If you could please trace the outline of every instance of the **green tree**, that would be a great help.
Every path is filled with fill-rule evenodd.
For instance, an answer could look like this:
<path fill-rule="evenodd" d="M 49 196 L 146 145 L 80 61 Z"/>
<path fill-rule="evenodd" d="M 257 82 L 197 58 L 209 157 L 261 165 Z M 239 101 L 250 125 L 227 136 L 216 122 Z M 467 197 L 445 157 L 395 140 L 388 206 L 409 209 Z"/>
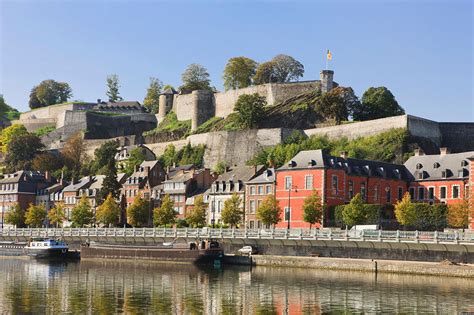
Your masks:
<path fill-rule="evenodd" d="M 313 190 L 312 194 L 305 198 L 303 206 L 303 218 L 304 222 L 310 223 L 310 230 L 311 226 L 317 223 L 321 223 L 324 207 L 322 203 L 322 200 L 319 194 L 316 190 Z"/>
<path fill-rule="evenodd" d="M 170 145 L 167 145 L 163 154 L 160 158 L 160 160 L 165 167 L 167 167 L 171 166 L 175 163 L 177 162 L 177 158 L 176 149 L 174 145 L 172 144 L 168 144 Z"/>
<path fill-rule="evenodd" d="M 135 198 L 133 202 L 127 209 L 127 220 L 129 224 L 135 227 L 145 227 L 148 223 L 150 212 L 150 202 L 144 199 L 140 195 Z"/>
<path fill-rule="evenodd" d="M 242 200 L 241 199 L 237 193 L 234 193 L 231 198 L 225 201 L 224 203 L 224 207 L 222 211 L 221 216 L 222 219 L 225 224 L 230 224 L 231 228 L 237 225 L 242 221 L 243 215 L 243 211 L 241 207 Z"/>
<path fill-rule="evenodd" d="M 120 196 L 120 190 L 122 186 L 118 181 L 117 176 L 117 171 L 115 163 L 115 160 L 109 160 L 107 166 L 105 170 L 105 177 L 103 181 L 102 186 L 99 192 L 96 197 L 96 201 L 97 205 L 102 204 L 107 196 L 111 194 L 114 199 L 118 200 Z"/>
<path fill-rule="evenodd" d="M 32 161 L 36 155 L 44 146 L 41 141 L 36 135 L 28 133 L 28 134 L 21 135 L 13 138 L 10 142 L 8 146 L 8 151 L 5 157 L 5 163 L 7 170 L 11 172 L 16 171 L 22 169 L 29 169 Z"/>
<path fill-rule="evenodd" d="M 40 84 L 36 86 L 31 90 L 29 102 L 29 107 L 32 109 L 67 102 L 72 95 L 72 90 L 68 83 L 63 82 L 59 82 L 52 80 L 43 80 Z"/>
<path fill-rule="evenodd" d="M 107 167 L 111 164 L 111 160 L 115 164 L 115 156 L 117 152 L 118 147 L 118 143 L 112 140 L 106 142 L 99 147 L 94 152 L 95 159 L 94 160 L 92 169 L 94 173 L 99 174 L 105 173 Z"/>
<path fill-rule="evenodd" d="M 147 93 L 143 102 L 143 105 L 152 113 L 156 113 L 158 112 L 159 104 L 159 97 L 162 90 L 163 83 L 157 78 L 151 77 L 150 80 L 150 84 L 147 90 Z"/>
<path fill-rule="evenodd" d="M 329 119 L 334 119 L 337 124 L 348 119 L 348 116 L 352 109 L 358 106 L 359 101 L 352 88 L 348 87 L 337 87 L 322 95 L 319 103 L 318 101 L 317 110 L 324 118 Z"/>
<path fill-rule="evenodd" d="M 140 165 L 146 159 L 145 150 L 145 149 L 141 147 L 139 147 L 132 149 L 129 153 L 129 157 L 125 164 L 125 166 L 124 170 L 127 175 L 131 175 L 134 171 L 136 166 Z"/>
<path fill-rule="evenodd" d="M 359 193 L 355 195 L 352 199 L 349 204 L 345 206 L 342 214 L 343 216 L 343 222 L 347 225 L 353 226 L 365 223 L 367 218 L 363 200 Z"/>
<path fill-rule="evenodd" d="M 54 207 L 50 209 L 47 216 L 50 224 L 54 225 L 56 227 L 61 227 L 63 222 L 66 220 L 65 210 L 64 203 L 62 202 L 57 202 Z"/>
<path fill-rule="evenodd" d="M 11 141 L 15 138 L 19 136 L 28 134 L 28 132 L 24 125 L 18 124 L 14 124 L 0 131 L 0 143 L 2 152 L 5 154 L 8 152 L 8 146 Z"/>
<path fill-rule="evenodd" d="M 16 204 L 7 211 L 6 210 L 5 217 L 5 223 L 12 225 L 18 228 L 26 227 L 25 226 L 25 213 L 24 208 L 23 210 L 17 202 Z"/>
<path fill-rule="evenodd" d="M 241 56 L 242 57 L 234 57 L 229 59 L 224 70 L 223 78 L 224 80 L 224 86 L 226 90 L 244 88 L 250 86 L 252 83 L 252 79 L 256 71 L 257 63 L 253 60 L 249 58 Z"/>
<path fill-rule="evenodd" d="M 1 93 L 0 96 L 0 118 L 2 118 L 5 113 L 10 110 L 10 108 L 7 103 L 6 103 L 3 95 Z"/>
<path fill-rule="evenodd" d="M 160 207 L 154 209 L 154 214 L 153 221 L 155 226 L 165 226 L 174 224 L 176 220 L 177 213 L 174 209 L 174 201 L 172 201 L 169 195 L 165 195 L 162 201 L 162 203 Z"/>
<path fill-rule="evenodd" d="M 297 80 L 304 75 L 304 66 L 298 61 L 292 57 L 284 54 L 279 54 L 272 59 L 273 67 L 273 75 L 277 82 L 282 82 L 280 83 L 288 82 L 293 80 Z"/>
<path fill-rule="evenodd" d="M 416 211 L 416 207 L 414 205 L 411 201 L 411 195 L 407 192 L 402 199 L 403 200 L 398 201 L 396 205 L 394 210 L 397 221 L 402 225 L 406 227 L 409 226 L 415 226 L 417 222 L 418 218 Z"/>
<path fill-rule="evenodd" d="M 120 206 L 114 199 L 110 192 L 105 200 L 96 210 L 96 221 L 106 226 L 111 226 L 118 224 L 120 220 L 121 216 L 121 210 Z"/>
<path fill-rule="evenodd" d="M 54 154 L 47 152 L 37 154 L 32 161 L 32 163 L 31 168 L 34 170 L 44 172 L 48 171 L 49 172 L 53 172 L 61 169 L 64 165 L 63 160 L 58 156 Z"/>
<path fill-rule="evenodd" d="M 206 223 L 206 211 L 207 207 L 205 205 L 203 198 L 203 196 L 197 196 L 194 202 L 194 206 L 193 210 L 188 213 L 186 217 L 186 220 L 190 226 L 195 227 L 201 227 L 205 225 Z"/>
<path fill-rule="evenodd" d="M 107 76 L 106 83 L 107 81 L 107 90 L 106 94 L 109 98 L 109 102 L 118 102 L 123 100 L 123 99 L 120 95 L 119 91 L 120 85 L 118 76 L 116 74 L 112 74 L 112 75 Z"/>
<path fill-rule="evenodd" d="M 235 105 L 234 109 L 238 114 L 237 123 L 243 128 L 251 128 L 255 127 L 262 117 L 264 112 L 264 109 L 266 105 L 266 101 L 264 97 L 260 96 L 256 93 L 252 94 L 244 94 L 239 96 Z"/>
<path fill-rule="evenodd" d="M 182 79 L 183 85 L 179 88 L 182 90 L 188 90 L 192 91 L 197 90 L 211 90 L 210 83 L 209 74 L 206 68 L 199 64 L 194 63 L 189 65 L 182 75 Z"/>
<path fill-rule="evenodd" d="M 362 97 L 362 102 L 357 105 L 360 105 L 353 108 L 352 115 L 354 120 L 362 121 L 394 116 L 406 114 L 405 113 L 404 109 L 399 105 L 391 91 L 385 87 L 371 87 L 366 91 L 365 91 Z"/>
<path fill-rule="evenodd" d="M 219 175 L 225 173 L 228 167 L 228 166 L 227 162 L 223 161 L 219 161 L 215 166 L 213 170 L 213 171 Z"/>
<path fill-rule="evenodd" d="M 256 215 L 257 219 L 261 221 L 265 226 L 274 226 L 279 223 L 282 219 L 281 214 L 282 214 L 282 210 L 277 199 L 273 196 L 267 196 L 263 201 L 256 211 Z"/>
<path fill-rule="evenodd" d="M 71 216 L 72 222 L 72 226 L 75 227 L 83 227 L 87 225 L 90 225 L 93 221 L 93 213 L 88 199 L 86 195 L 82 195 L 82 196 L 79 202 L 72 210 Z"/>
<path fill-rule="evenodd" d="M 85 164 L 87 157 L 82 132 L 78 132 L 73 135 L 67 139 L 61 152 L 64 162 L 66 166 L 71 172 L 71 176 L 77 179 L 80 175 L 83 164 Z"/>
<path fill-rule="evenodd" d="M 463 199 L 461 202 L 448 205 L 447 220 L 448 225 L 453 228 L 467 228 L 469 224 L 469 211 L 470 213 L 469 203 L 467 199 Z"/>
<path fill-rule="evenodd" d="M 277 78 L 274 72 L 275 65 L 273 61 L 270 61 L 259 64 L 256 70 L 256 72 L 253 78 L 253 81 L 256 85 L 268 83 L 273 83 L 277 82 Z"/>
<path fill-rule="evenodd" d="M 30 227 L 34 228 L 38 228 L 43 226 L 47 216 L 47 212 L 44 205 L 38 205 L 30 204 L 26 212 L 25 217 L 25 223 Z"/>

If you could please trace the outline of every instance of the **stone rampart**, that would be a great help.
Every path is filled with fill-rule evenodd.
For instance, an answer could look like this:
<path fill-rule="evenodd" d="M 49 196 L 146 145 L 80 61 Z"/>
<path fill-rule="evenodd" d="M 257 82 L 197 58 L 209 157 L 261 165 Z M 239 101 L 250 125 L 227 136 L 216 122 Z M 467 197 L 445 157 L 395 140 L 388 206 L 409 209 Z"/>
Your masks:
<path fill-rule="evenodd" d="M 449 147 L 453 152 L 474 151 L 474 122 L 467 122 L 465 123 L 439 123 L 439 127 L 442 137 L 442 147 Z"/>
<path fill-rule="evenodd" d="M 271 103 L 273 103 L 273 98 L 272 96 L 270 84 L 263 84 L 261 85 L 253 86 L 245 88 L 216 93 L 214 94 L 216 110 L 215 116 L 220 117 L 226 117 L 234 111 L 234 106 L 239 96 L 246 94 L 252 94 L 256 93 L 267 98 L 267 102 L 271 99 Z"/>

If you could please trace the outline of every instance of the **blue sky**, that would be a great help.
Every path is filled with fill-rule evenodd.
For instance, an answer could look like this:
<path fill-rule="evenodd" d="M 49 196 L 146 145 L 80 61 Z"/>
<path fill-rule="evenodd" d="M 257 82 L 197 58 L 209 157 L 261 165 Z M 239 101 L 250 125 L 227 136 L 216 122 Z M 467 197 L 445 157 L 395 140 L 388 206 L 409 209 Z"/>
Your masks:
<path fill-rule="evenodd" d="M 235 56 L 247 56 L 259 62 L 267 61 L 279 53 L 290 54 L 305 65 L 305 80 L 319 79 L 319 71 L 325 67 L 325 51 L 329 48 L 333 53 L 333 60 L 329 67 L 335 71 L 335 80 L 343 86 L 352 86 L 359 97 L 369 86 L 387 86 L 408 113 L 440 121 L 474 121 L 473 79 L 473 4 L 470 0 L 422 1 L 179 1 L 135 1 L 89 0 L 46 1 L 0 0 L 1 47 L 0 90 L 7 102 L 22 111 L 27 110 L 29 90 L 45 78 L 68 82 L 73 90 L 73 99 L 91 101 L 105 97 L 105 79 L 108 74 L 118 74 L 121 81 L 121 95 L 127 100 L 143 100 L 151 75 L 165 82 L 179 87 L 181 74 L 189 63 L 199 63 L 207 67 L 211 76 L 212 84 L 222 90 L 222 72 L 228 59 Z"/>

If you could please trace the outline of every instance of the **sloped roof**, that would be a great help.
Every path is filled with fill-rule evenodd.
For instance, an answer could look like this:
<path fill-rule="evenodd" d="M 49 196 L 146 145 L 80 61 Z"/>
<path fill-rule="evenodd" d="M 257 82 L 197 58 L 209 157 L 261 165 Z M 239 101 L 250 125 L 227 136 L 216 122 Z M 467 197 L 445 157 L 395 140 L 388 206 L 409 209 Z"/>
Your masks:
<path fill-rule="evenodd" d="M 469 176 L 469 159 L 473 157 L 474 151 L 469 152 L 457 153 L 452 153 L 441 155 L 426 155 L 412 156 L 406 161 L 404 165 L 408 169 L 412 176 L 412 180 L 422 181 L 427 180 L 453 179 L 466 178 Z M 446 177 L 443 177 L 443 172 L 446 172 Z M 423 177 L 423 178 L 418 177 L 421 172 Z M 461 170 L 461 174 L 459 174 Z"/>
<path fill-rule="evenodd" d="M 76 183 L 72 183 L 64 188 L 63 192 L 70 192 L 77 191 L 84 188 L 89 186 L 90 185 L 92 181 L 92 177 L 91 176 L 87 176 L 82 178 Z"/>
<path fill-rule="evenodd" d="M 217 180 L 215 181 L 229 181 L 231 180 L 235 182 L 241 180 L 239 181 L 247 182 L 252 179 L 257 175 L 263 170 L 263 166 L 258 166 L 256 170 L 254 166 L 236 166 L 238 167 L 233 167 L 231 168 L 226 172 L 218 176 Z"/>
<path fill-rule="evenodd" d="M 276 179 L 275 173 L 275 169 L 273 168 L 269 168 L 265 170 L 264 170 L 262 174 L 258 176 L 247 182 L 248 184 L 267 183 L 274 183 Z"/>
<path fill-rule="evenodd" d="M 42 173 L 35 171 L 17 171 L 17 172 L 10 174 L 6 174 L 5 178 L 4 178 L 0 180 L 0 184 L 11 183 L 17 183 L 21 181 L 22 180 L 24 180 L 25 176 L 29 178 L 32 182 L 37 182 L 44 181 L 45 179 L 44 175 Z"/>

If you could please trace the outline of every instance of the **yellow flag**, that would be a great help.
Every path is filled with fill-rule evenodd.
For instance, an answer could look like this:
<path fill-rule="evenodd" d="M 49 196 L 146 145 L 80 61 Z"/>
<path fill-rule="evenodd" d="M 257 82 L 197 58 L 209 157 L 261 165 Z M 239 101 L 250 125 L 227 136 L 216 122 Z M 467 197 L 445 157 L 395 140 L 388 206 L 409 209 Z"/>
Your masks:
<path fill-rule="evenodd" d="M 327 60 L 332 60 L 332 54 L 330 50 L 327 50 Z"/>

